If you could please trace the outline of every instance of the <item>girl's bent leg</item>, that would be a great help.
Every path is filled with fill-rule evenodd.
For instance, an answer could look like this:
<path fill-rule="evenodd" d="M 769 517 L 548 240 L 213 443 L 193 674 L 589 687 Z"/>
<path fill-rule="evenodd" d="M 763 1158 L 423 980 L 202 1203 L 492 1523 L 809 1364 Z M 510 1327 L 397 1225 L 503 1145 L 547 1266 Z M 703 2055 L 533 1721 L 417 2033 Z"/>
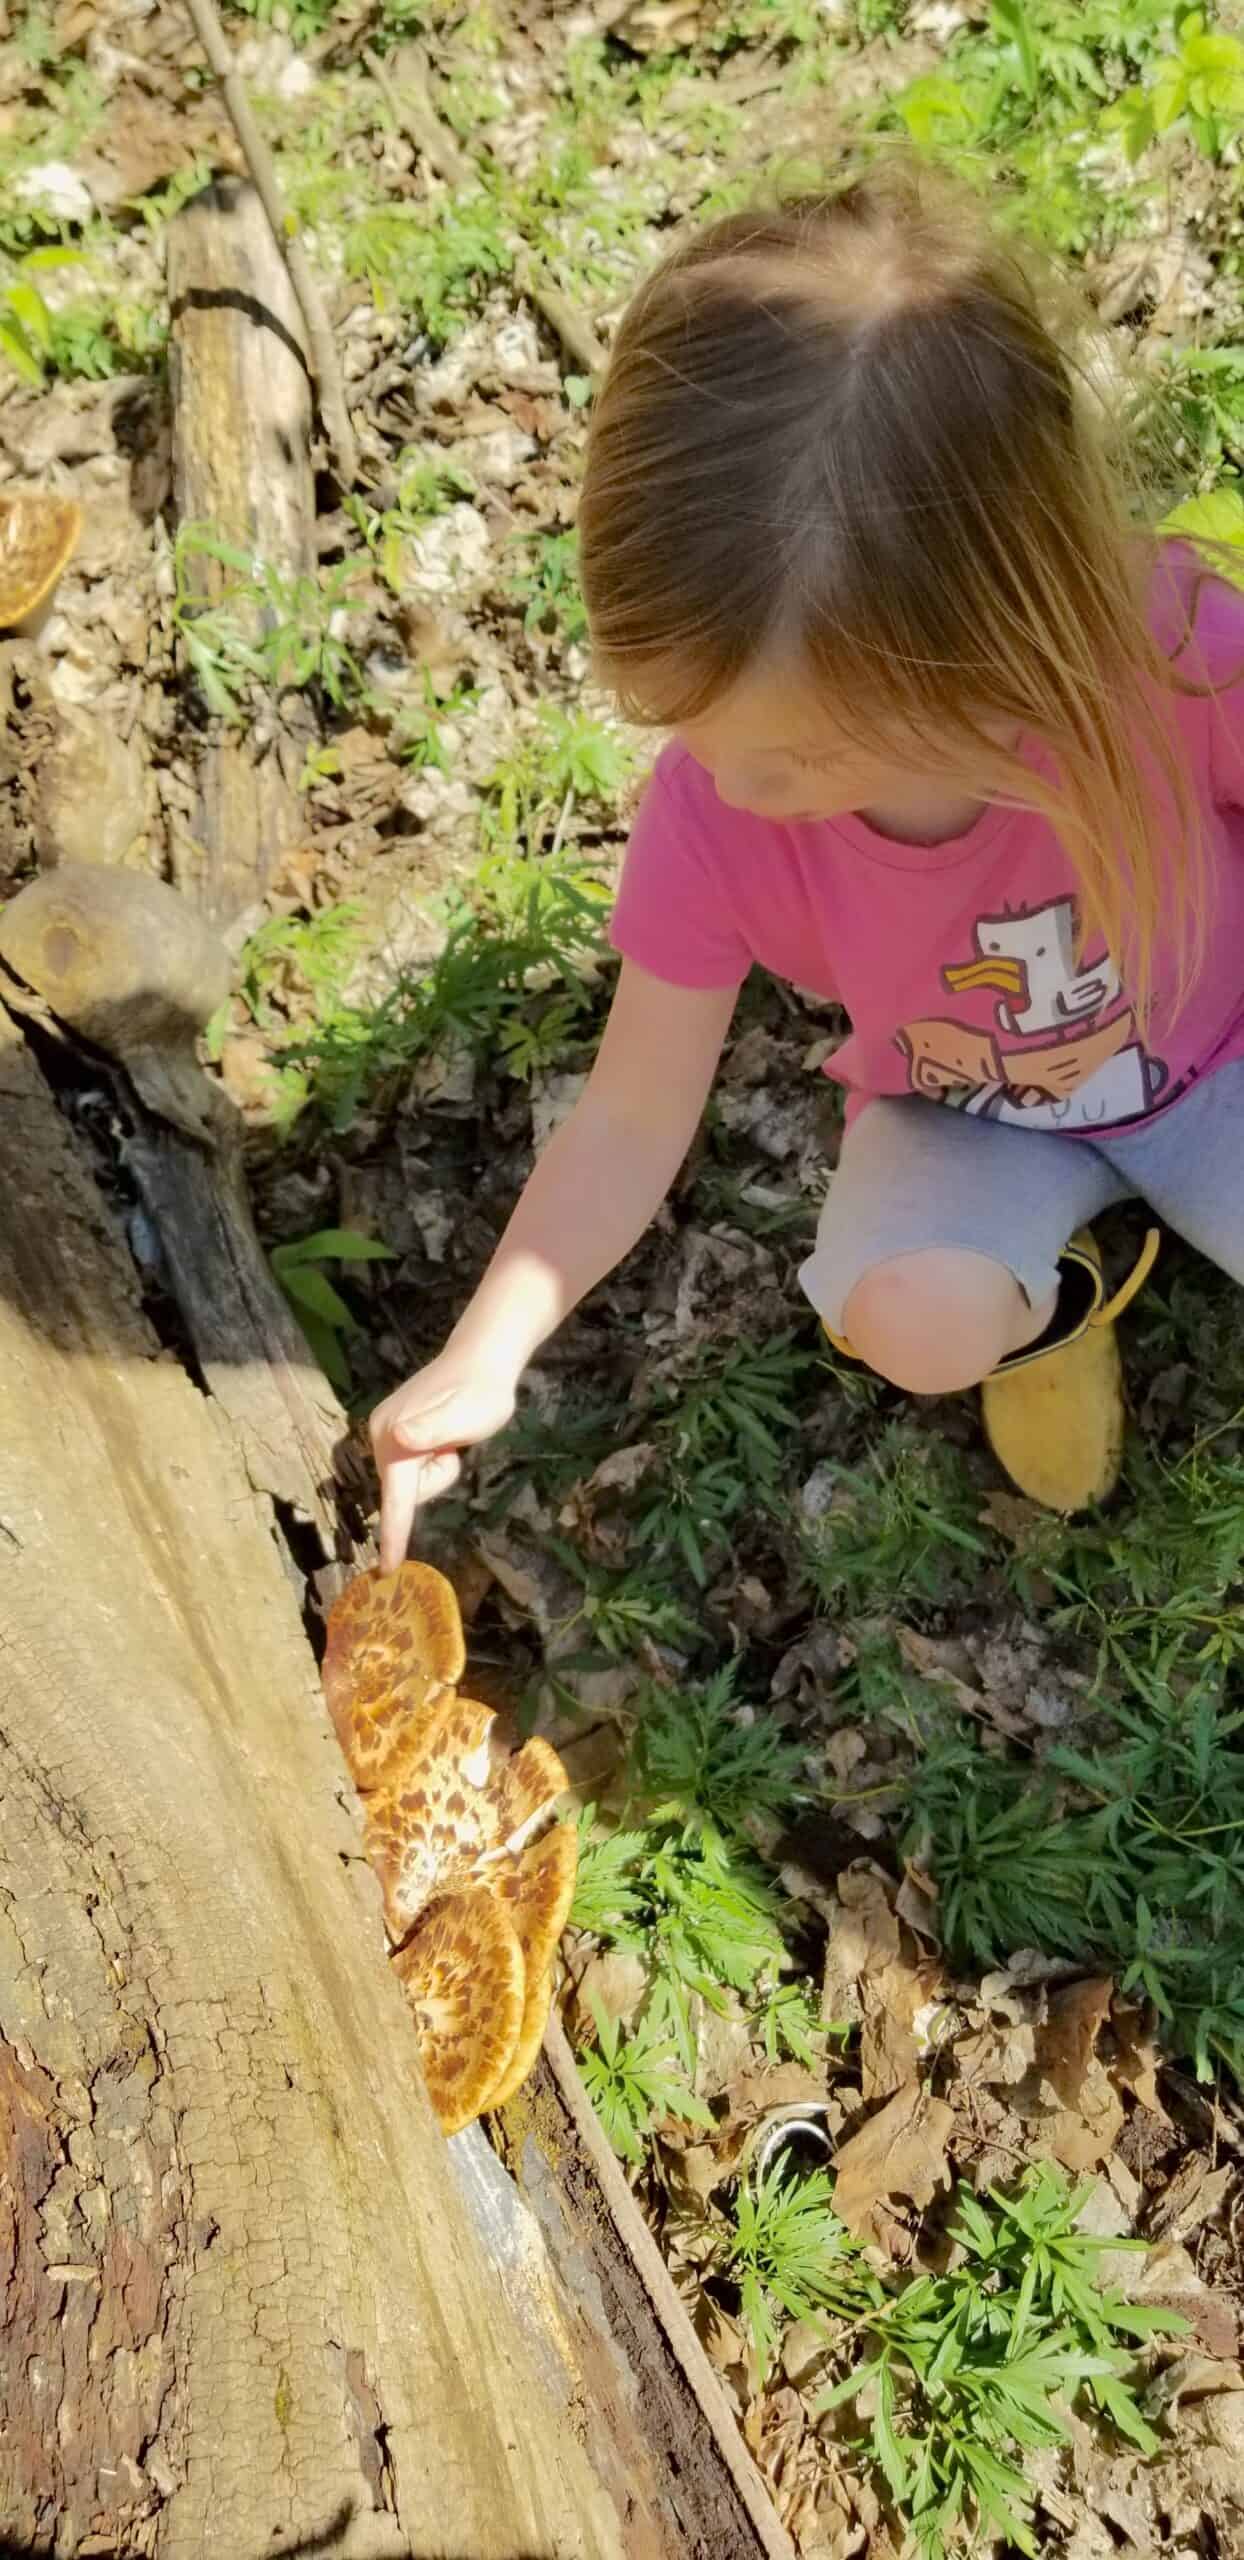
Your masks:
<path fill-rule="evenodd" d="M 925 1100 L 878 1100 L 861 1113 L 848 1132 L 820 1222 L 815 1250 L 800 1270 L 801 1283 L 825 1323 L 882 1374 L 913 1392 L 946 1393 L 975 1383 L 1044 1329 L 1058 1291 L 1058 1258 L 1072 1231 L 1130 1193 L 1131 1185 L 1091 1144 L 978 1119 Z"/>
<path fill-rule="evenodd" d="M 1236 1281 L 1244 1284 L 1244 1061 L 1233 1061 L 1219 1068 L 1152 1121 L 1103 1142 L 1120 1176 L 1170 1227 Z"/>
<path fill-rule="evenodd" d="M 988 1377 L 1005 1357 L 1038 1337 L 1052 1318 L 1057 1297 L 1056 1286 L 1035 1309 L 1006 1264 L 974 1251 L 934 1247 L 906 1253 L 874 1266 L 854 1285 L 844 1307 L 844 1331 L 853 1351 L 882 1377 L 911 1393 L 937 1395 L 961 1391 Z"/>

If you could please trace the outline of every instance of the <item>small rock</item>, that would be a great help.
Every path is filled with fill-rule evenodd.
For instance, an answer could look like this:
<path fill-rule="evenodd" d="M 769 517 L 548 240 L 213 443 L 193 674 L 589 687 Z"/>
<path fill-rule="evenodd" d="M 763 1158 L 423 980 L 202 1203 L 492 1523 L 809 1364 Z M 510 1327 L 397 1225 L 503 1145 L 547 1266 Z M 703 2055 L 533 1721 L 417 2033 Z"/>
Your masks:
<path fill-rule="evenodd" d="M 94 204 L 90 191 L 76 171 L 65 162 L 49 161 L 30 168 L 12 182 L 12 194 L 22 202 L 54 215 L 56 219 L 70 223 L 85 223 L 94 216 Z"/>

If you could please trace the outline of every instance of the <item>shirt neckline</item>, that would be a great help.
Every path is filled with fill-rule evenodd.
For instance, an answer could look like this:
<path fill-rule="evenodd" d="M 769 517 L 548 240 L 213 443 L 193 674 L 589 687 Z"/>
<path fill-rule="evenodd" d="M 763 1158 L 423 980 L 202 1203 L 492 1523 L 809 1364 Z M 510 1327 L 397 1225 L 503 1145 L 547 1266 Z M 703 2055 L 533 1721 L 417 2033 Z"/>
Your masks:
<path fill-rule="evenodd" d="M 985 803 L 967 831 L 928 846 L 883 835 L 855 813 L 844 813 L 836 817 L 808 822 L 809 829 L 827 830 L 875 865 L 893 870 L 931 874 L 948 870 L 975 857 L 1017 818 L 1031 813 L 1004 804 Z"/>

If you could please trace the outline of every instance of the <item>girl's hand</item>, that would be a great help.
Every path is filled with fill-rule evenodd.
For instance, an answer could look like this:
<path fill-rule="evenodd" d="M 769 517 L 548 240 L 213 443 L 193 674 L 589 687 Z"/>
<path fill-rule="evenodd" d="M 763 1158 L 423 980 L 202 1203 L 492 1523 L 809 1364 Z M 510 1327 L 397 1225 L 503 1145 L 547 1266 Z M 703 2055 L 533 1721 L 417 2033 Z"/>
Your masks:
<path fill-rule="evenodd" d="M 381 1571 L 394 1572 L 406 1556 L 418 1506 L 444 1495 L 461 1473 L 460 1449 L 483 1441 L 505 1426 L 515 1410 L 516 1382 L 510 1370 L 492 1369 L 479 1358 L 448 1350 L 392 1393 L 370 1416 L 370 1433 L 381 1486 L 379 1547 Z"/>

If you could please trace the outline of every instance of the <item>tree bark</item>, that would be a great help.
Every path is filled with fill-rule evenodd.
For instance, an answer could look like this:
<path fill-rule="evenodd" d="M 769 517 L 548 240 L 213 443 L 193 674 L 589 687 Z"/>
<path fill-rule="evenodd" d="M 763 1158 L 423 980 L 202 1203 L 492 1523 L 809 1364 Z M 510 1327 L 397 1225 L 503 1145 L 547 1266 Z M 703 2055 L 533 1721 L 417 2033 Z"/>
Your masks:
<path fill-rule="evenodd" d="M 198 2560 L 324 2549 L 372 2560 L 415 2554 L 462 2560 L 618 2560 L 625 2546 L 617 2515 L 467 2222 L 423 2091 L 408 2016 L 391 1973 L 301 1620 L 302 1592 L 221 1410 L 162 1348 L 142 1311 L 130 1256 L 26 1047 L 4 1015 L 0 1037 L 0 1792 L 0 2530 L 18 2549 Z"/>

